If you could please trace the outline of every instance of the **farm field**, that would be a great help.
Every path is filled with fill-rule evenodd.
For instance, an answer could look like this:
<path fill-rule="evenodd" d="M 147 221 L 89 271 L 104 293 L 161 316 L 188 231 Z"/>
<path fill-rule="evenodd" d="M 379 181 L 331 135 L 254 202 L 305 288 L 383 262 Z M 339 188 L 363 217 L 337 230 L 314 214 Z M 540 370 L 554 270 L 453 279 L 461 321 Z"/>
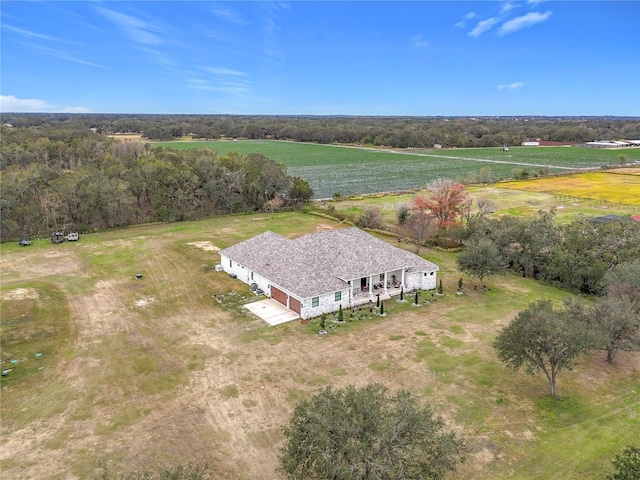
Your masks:
<path fill-rule="evenodd" d="M 326 336 L 315 335 L 317 324 L 290 323 L 270 328 L 240 306 L 255 298 L 247 286 L 214 269 L 219 260 L 216 251 L 268 229 L 290 237 L 342 225 L 312 215 L 286 213 L 270 215 L 225 216 L 202 221 L 140 227 L 85 236 L 77 243 L 52 244 L 47 240 L 36 240 L 30 248 L 4 244 L 0 265 L 2 313 L 2 369 L 12 368 L 2 380 L 0 467 L 3 479 L 40 479 L 95 478 L 106 468 L 113 472 L 160 468 L 183 463 L 208 463 L 217 479 L 275 479 L 282 430 L 297 401 L 323 386 L 381 382 L 393 390 L 406 389 L 431 403 L 467 439 L 469 454 L 455 479 L 534 478 L 597 479 L 611 470 L 610 457 L 636 439 L 640 423 L 640 353 L 621 353 L 614 366 L 606 364 L 602 355 L 584 358 L 574 370 L 562 372 L 559 378 L 560 403 L 550 398 L 544 376 L 513 375 L 496 359 L 490 344 L 498 329 L 536 298 L 562 301 L 571 294 L 515 276 L 491 278 L 485 295 L 472 290 L 473 281 L 465 277 L 466 296 L 452 295 L 460 275 L 455 269 L 455 254 L 436 250 L 424 250 L 425 257 L 440 265 L 446 296 L 420 308 L 392 301 L 384 304 L 388 317 L 353 321 L 347 312 L 347 323 Z"/>
<path fill-rule="evenodd" d="M 500 184 L 501 188 L 550 193 L 561 196 L 601 201 L 611 204 L 631 205 L 640 207 L 640 170 L 625 169 L 612 172 L 595 172 L 570 175 L 560 177 L 533 179 L 526 182 L 504 182 Z"/>
<path fill-rule="evenodd" d="M 495 215 L 533 216 L 540 210 L 545 211 L 555 210 L 558 221 L 569 221 L 580 215 L 591 217 L 612 214 L 630 216 L 640 213 L 640 176 L 637 169 L 627 168 L 613 171 L 581 173 L 557 177 L 547 177 L 522 181 L 504 182 L 488 185 L 473 185 L 466 188 L 470 198 L 476 202 L 480 199 L 489 200 L 496 206 Z M 395 223 L 397 210 L 402 205 L 409 205 L 416 193 L 428 194 L 425 190 L 408 194 L 381 194 L 330 200 L 324 204 L 333 206 L 338 211 L 357 217 L 362 214 L 367 206 L 379 208 L 386 222 Z"/>
<path fill-rule="evenodd" d="M 514 147 L 503 153 L 497 148 L 430 150 L 388 150 L 336 145 L 325 145 L 266 140 L 246 140 L 241 141 L 180 141 L 155 143 L 162 146 L 179 149 L 212 148 L 223 154 L 234 152 L 242 154 L 260 153 L 286 166 L 289 174 L 301 177 L 308 181 L 314 190 L 316 198 L 331 198 L 336 192 L 344 196 L 414 189 L 422 187 L 431 181 L 443 177 L 461 180 L 476 181 L 480 178 L 489 181 L 512 178 L 514 169 L 525 169 L 531 174 L 537 174 L 545 167 L 552 174 L 584 168 L 596 168 L 606 164 L 617 164 L 617 157 L 620 153 L 627 155 L 627 162 L 640 161 L 640 149 L 603 150 L 572 147 Z"/>

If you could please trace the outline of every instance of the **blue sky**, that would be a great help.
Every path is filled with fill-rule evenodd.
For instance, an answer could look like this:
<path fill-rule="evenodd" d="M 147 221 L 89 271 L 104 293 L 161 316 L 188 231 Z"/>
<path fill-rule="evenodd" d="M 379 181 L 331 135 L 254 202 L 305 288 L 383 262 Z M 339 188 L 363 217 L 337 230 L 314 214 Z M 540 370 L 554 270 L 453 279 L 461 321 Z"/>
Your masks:
<path fill-rule="evenodd" d="M 603 115 L 640 116 L 640 1 L 511 1 L 507 2 L 369 1 L 214 2 L 208 1 L 2 1 L 1 12 L 1 111 L 140 113 L 475 116 L 494 115 Z"/>

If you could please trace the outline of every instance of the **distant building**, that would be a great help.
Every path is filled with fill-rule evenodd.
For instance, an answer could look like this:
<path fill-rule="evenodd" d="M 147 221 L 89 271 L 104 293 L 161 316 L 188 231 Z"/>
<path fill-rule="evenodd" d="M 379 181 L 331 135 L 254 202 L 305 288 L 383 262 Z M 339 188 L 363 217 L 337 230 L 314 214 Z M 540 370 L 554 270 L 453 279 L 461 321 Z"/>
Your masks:
<path fill-rule="evenodd" d="M 591 148 L 623 148 L 627 147 L 638 146 L 634 141 L 628 141 L 621 140 L 617 141 L 602 141 L 586 142 L 583 146 Z"/>
<path fill-rule="evenodd" d="M 521 146 L 539 146 L 540 144 L 540 142 L 538 141 L 525 141 L 521 143 Z"/>
<path fill-rule="evenodd" d="M 602 224 L 609 223 L 615 221 L 631 221 L 631 218 L 614 214 L 607 214 L 607 215 L 589 218 L 588 222 L 596 224 Z"/>

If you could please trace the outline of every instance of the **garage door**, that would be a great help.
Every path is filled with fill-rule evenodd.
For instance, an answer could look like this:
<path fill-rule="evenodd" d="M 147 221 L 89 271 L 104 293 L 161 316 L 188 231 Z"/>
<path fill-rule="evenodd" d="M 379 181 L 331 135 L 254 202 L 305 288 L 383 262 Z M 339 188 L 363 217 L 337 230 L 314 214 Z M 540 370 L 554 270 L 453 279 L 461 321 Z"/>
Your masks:
<path fill-rule="evenodd" d="M 289 308 L 299 314 L 300 314 L 301 310 L 301 306 L 300 301 L 294 298 L 295 297 L 290 297 L 290 306 Z"/>
<path fill-rule="evenodd" d="M 287 306 L 287 294 L 273 286 L 271 286 L 271 297 L 279 302 L 285 306 Z"/>

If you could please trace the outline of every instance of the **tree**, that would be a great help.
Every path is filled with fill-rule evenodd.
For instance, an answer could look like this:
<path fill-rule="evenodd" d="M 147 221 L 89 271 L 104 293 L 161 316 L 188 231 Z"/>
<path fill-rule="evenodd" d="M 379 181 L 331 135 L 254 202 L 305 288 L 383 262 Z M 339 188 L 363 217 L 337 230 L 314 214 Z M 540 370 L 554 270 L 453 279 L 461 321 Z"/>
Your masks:
<path fill-rule="evenodd" d="M 314 192 L 307 181 L 297 176 L 292 178 L 291 183 L 291 187 L 289 191 L 289 201 L 294 204 L 301 203 L 308 203 L 313 196 Z"/>
<path fill-rule="evenodd" d="M 400 217 L 398 217 L 399 222 L 403 225 L 403 229 L 408 237 L 412 240 L 416 247 L 415 253 L 418 254 L 421 246 L 423 245 L 427 237 L 432 233 L 435 217 L 427 212 L 427 208 L 423 196 L 417 196 L 412 199 L 412 213 L 408 214 L 408 217 L 404 219 L 404 222 L 400 222 Z"/>
<path fill-rule="evenodd" d="M 399 225 L 404 225 L 410 216 L 411 210 L 407 205 L 404 204 L 399 206 L 397 211 L 396 214 L 396 218 L 398 222 Z"/>
<path fill-rule="evenodd" d="M 607 362 L 613 362 L 615 355 L 618 351 L 640 351 L 640 316 L 631 300 L 627 298 L 604 297 L 599 299 L 594 307 L 590 308 L 587 313 L 588 324 L 595 334 L 594 347 L 607 352 Z"/>
<path fill-rule="evenodd" d="M 384 222 L 380 209 L 375 207 L 367 206 L 362 214 L 356 222 L 356 226 L 363 228 L 378 229 L 383 226 Z"/>
<path fill-rule="evenodd" d="M 638 312 L 640 312 L 640 260 L 635 260 L 617 265 L 608 271 L 604 276 L 602 282 L 607 292 L 608 296 L 621 299 L 626 298 L 630 300 Z"/>
<path fill-rule="evenodd" d="M 494 345 L 498 358 L 516 372 L 522 367 L 526 373 L 532 375 L 539 371 L 543 371 L 548 380 L 552 396 L 557 397 L 557 390 L 556 385 L 558 373 L 564 369 L 571 369 L 577 357 L 583 353 L 589 348 L 591 340 L 588 332 L 580 321 L 565 308 L 556 310 L 548 300 L 540 300 L 530 304 L 528 308 L 518 313 L 515 319 L 502 329 L 495 340 Z"/>
<path fill-rule="evenodd" d="M 453 181 L 449 179 L 439 179 L 428 186 L 429 196 L 419 196 L 417 202 L 413 203 L 430 210 L 437 220 L 439 228 L 444 228 L 453 223 L 463 207 L 463 204 L 467 197 L 464 185 Z"/>
<path fill-rule="evenodd" d="M 481 239 L 479 240 L 470 242 L 466 249 L 458 255 L 457 260 L 458 267 L 461 271 L 478 278 L 480 282 L 481 289 L 484 289 L 484 278 L 503 273 L 506 269 L 506 265 L 498 248 L 490 239 Z"/>
<path fill-rule="evenodd" d="M 640 480 L 640 449 L 634 445 L 629 445 L 622 450 L 622 452 L 615 455 L 612 461 L 613 465 L 616 470 L 614 473 L 607 475 L 607 480 Z"/>
<path fill-rule="evenodd" d="M 617 157 L 618 161 L 618 165 L 623 166 L 627 163 L 627 155 L 623 154 L 619 154 Z"/>
<path fill-rule="evenodd" d="M 422 405 L 409 392 L 403 391 L 390 395 L 385 386 L 378 384 L 370 384 L 361 388 L 351 386 L 341 389 L 324 388 L 308 399 L 301 401 L 295 408 L 290 424 L 284 428 L 285 443 L 281 451 L 280 468 L 286 478 L 318 480 L 331 479 L 351 480 L 364 479 L 441 479 L 463 459 L 464 445 L 462 441 L 428 405 Z"/>

